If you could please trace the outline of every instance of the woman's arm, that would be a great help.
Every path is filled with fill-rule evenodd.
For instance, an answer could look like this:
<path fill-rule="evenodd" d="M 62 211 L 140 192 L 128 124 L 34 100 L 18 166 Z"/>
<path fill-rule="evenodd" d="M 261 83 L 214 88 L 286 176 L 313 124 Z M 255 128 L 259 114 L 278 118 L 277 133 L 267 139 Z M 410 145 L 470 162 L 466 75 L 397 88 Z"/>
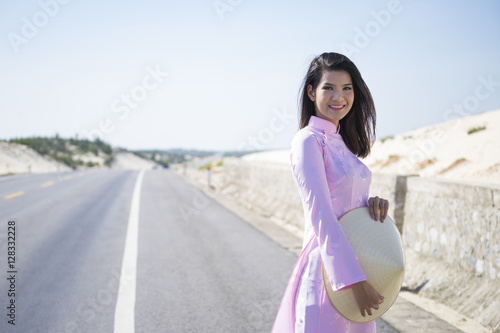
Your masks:
<path fill-rule="evenodd" d="M 330 196 L 330 191 L 328 187 L 323 156 L 322 140 L 307 132 L 299 132 L 292 142 L 292 147 L 290 156 L 293 173 L 305 208 L 306 219 L 310 219 L 320 250 L 322 260 L 334 291 L 361 281 L 367 280 L 345 235 L 334 212 Z"/>

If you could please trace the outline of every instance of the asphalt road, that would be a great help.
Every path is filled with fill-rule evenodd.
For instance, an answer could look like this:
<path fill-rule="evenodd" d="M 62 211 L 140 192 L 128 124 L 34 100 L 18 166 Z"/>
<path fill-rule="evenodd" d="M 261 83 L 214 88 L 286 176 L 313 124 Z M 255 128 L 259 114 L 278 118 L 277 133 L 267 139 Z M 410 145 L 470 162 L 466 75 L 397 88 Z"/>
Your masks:
<path fill-rule="evenodd" d="M 130 282 L 131 277 L 121 275 L 121 270 L 133 191 L 139 171 L 104 170 L 98 171 L 0 177 L 0 277 L 0 332 L 114 332 L 114 318 L 119 286 Z M 135 299 L 135 332 L 270 332 L 281 298 L 297 257 L 231 212 L 167 170 L 149 170 L 144 173 L 140 198 Z M 15 221 L 15 273 L 8 273 L 7 233 L 9 221 Z M 9 323 L 10 303 L 15 300 L 15 326 Z M 382 321 L 378 321 L 379 332 L 395 332 Z"/>

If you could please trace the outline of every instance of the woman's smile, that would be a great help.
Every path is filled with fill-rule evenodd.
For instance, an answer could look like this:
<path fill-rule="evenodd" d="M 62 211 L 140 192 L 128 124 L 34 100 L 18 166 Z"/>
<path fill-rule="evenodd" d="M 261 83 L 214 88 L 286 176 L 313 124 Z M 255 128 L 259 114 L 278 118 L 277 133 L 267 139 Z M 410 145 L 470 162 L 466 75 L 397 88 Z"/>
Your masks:
<path fill-rule="evenodd" d="M 340 104 L 330 104 L 329 107 L 331 110 L 336 111 L 341 111 L 344 107 L 346 105 Z"/>

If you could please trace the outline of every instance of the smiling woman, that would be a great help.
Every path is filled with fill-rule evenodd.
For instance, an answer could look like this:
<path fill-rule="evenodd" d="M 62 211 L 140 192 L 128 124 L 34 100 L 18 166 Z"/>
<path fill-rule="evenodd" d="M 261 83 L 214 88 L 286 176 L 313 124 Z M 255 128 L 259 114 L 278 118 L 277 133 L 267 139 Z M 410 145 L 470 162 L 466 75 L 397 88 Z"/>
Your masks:
<path fill-rule="evenodd" d="M 341 216 L 354 209 L 367 206 L 373 220 L 382 222 L 387 217 L 388 201 L 378 197 L 368 198 L 372 172 L 357 158 L 368 155 L 375 126 L 375 109 L 371 95 L 356 66 L 346 57 L 337 53 L 324 53 L 312 61 L 303 84 L 300 129 L 296 134 L 291 144 L 290 157 L 292 171 L 304 209 L 305 225 L 303 248 L 290 279 L 273 327 L 273 332 L 318 333 L 325 332 L 345 332 L 356 333 L 376 331 L 374 317 L 367 317 L 368 322 L 358 323 L 343 317 L 330 303 L 323 282 L 322 265 L 326 273 L 324 282 L 329 284 L 334 292 L 347 288 L 351 288 L 361 316 L 372 316 L 372 309 L 378 309 L 384 297 L 368 283 L 365 275 L 339 223 Z"/>

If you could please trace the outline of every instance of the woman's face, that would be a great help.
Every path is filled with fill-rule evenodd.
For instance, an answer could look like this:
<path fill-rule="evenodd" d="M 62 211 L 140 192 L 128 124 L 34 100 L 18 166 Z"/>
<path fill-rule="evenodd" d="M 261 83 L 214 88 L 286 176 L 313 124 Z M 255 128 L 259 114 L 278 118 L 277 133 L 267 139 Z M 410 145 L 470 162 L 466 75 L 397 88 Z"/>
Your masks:
<path fill-rule="evenodd" d="M 346 71 L 342 70 L 325 71 L 316 89 L 312 90 L 312 85 L 308 85 L 307 89 L 309 98 L 314 102 L 315 106 L 316 116 L 323 119 L 330 121 L 338 127 L 339 121 L 347 115 L 353 105 L 354 97 L 353 85 L 350 74 Z"/>

